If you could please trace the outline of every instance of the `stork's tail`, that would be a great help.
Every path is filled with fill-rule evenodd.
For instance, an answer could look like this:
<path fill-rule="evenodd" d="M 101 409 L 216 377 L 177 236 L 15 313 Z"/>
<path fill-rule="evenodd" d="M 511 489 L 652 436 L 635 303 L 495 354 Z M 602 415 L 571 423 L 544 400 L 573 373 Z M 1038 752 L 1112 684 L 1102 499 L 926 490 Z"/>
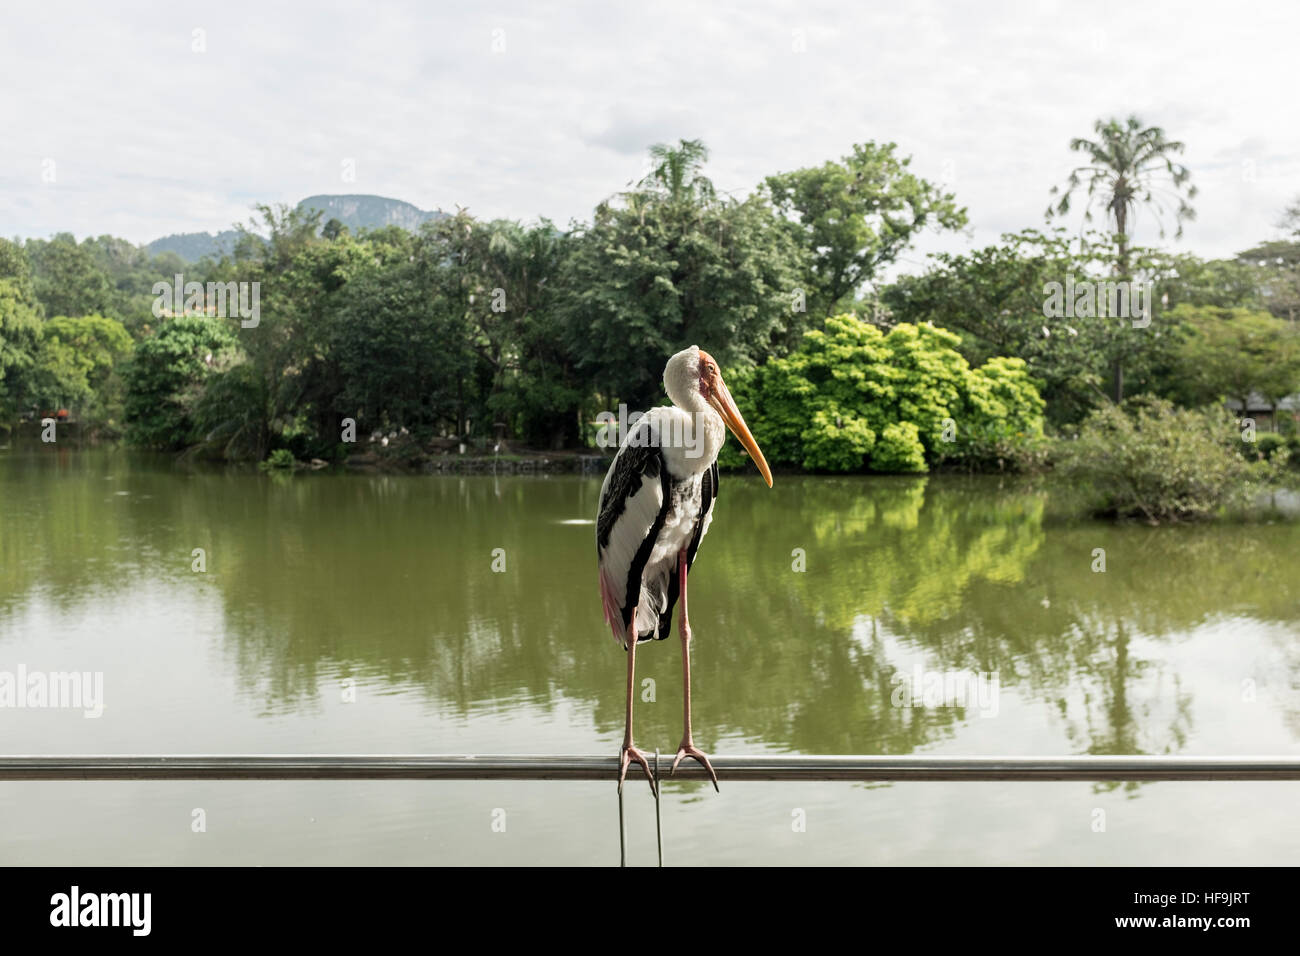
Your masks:
<path fill-rule="evenodd" d="M 671 607 L 676 598 L 675 583 L 669 593 L 669 581 L 653 581 L 643 586 L 635 618 L 638 642 L 666 638 L 669 633 L 665 623 L 671 620 Z M 626 627 L 623 622 L 621 605 L 605 568 L 600 568 L 599 573 L 599 586 L 605 620 L 618 643 L 626 649 Z"/>
<path fill-rule="evenodd" d="M 614 637 L 622 646 L 626 647 L 626 630 L 623 624 L 620 607 L 606 569 L 602 567 L 598 572 L 600 593 L 605 620 L 609 626 Z"/>

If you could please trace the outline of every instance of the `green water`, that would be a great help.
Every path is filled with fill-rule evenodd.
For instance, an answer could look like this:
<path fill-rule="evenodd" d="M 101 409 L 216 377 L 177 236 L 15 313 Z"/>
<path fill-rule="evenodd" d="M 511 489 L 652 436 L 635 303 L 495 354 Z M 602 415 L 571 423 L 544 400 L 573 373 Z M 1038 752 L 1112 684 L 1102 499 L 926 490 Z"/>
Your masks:
<path fill-rule="evenodd" d="M 0 708 L 0 751 L 12 753 L 615 752 L 622 734 L 624 659 L 601 622 L 592 539 L 599 478 L 305 474 L 284 478 L 185 467 L 112 449 L 0 449 L 0 670 L 103 672 L 102 717 L 72 709 Z M 1287 522 L 1160 528 L 1060 521 L 1045 491 L 995 478 L 779 478 L 771 491 L 751 475 L 724 478 L 714 522 L 691 579 L 696 742 L 709 753 L 1300 754 L 1300 524 Z M 1299 783 L 1075 784 L 724 784 L 720 795 L 691 782 L 666 786 L 663 813 L 669 863 L 1294 863 L 1300 854 Z M 0 863 L 617 863 L 617 808 L 613 784 L 533 782 L 0 783 Z M 638 743 L 672 753 L 681 734 L 680 660 L 676 641 L 641 647 Z M 630 855 L 635 863 L 653 862 L 653 804 L 642 782 L 629 796 Z M 988 698 L 907 698 L 899 676 L 981 681 Z"/>

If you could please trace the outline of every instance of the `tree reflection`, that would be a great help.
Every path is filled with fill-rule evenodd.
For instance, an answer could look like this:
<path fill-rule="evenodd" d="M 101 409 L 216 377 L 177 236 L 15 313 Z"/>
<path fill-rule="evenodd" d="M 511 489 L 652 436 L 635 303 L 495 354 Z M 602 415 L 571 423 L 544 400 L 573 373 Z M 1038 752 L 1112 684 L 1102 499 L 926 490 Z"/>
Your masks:
<path fill-rule="evenodd" d="M 1242 615 L 1286 633 L 1300 618 L 1300 597 L 1292 587 L 1300 524 L 1150 528 L 1056 521 L 1043 488 L 992 478 L 780 478 L 771 490 L 748 478 L 724 478 L 713 526 L 691 579 L 696 730 L 702 747 L 716 749 L 721 736 L 781 749 L 833 753 L 908 753 L 951 737 L 971 715 L 957 707 L 893 706 L 894 677 L 906 668 L 998 674 L 1003 689 L 1039 705 L 1077 753 L 1177 753 L 1191 733 L 1192 700 L 1162 650 L 1205 623 Z M 219 600 L 226 620 L 221 656 L 260 713 L 310 710 L 345 677 L 371 681 L 461 717 L 528 704 L 547 713 L 577 699 L 611 735 L 622 727 L 622 655 L 599 619 L 592 525 L 600 484 L 592 479 L 311 475 L 273 483 L 254 473 L 212 472 L 89 453 L 69 463 L 53 457 L 0 468 L 7 506 L 0 510 L 0 624 L 38 591 L 56 602 L 81 602 L 94 590 L 129 591 L 149 579 L 193 600 Z M 675 638 L 638 654 L 639 676 L 654 680 L 655 706 L 639 705 L 638 726 L 646 741 L 675 742 L 680 731 L 680 662 Z M 1294 721 L 1300 660 L 1283 641 L 1282 662 L 1291 680 L 1274 689 Z M 190 573 L 190 552 L 200 546 L 208 552 L 208 573 Z M 1106 549 L 1106 573 L 1090 570 L 1096 548 Z M 494 549 L 504 549 L 506 571 L 492 572 Z"/>

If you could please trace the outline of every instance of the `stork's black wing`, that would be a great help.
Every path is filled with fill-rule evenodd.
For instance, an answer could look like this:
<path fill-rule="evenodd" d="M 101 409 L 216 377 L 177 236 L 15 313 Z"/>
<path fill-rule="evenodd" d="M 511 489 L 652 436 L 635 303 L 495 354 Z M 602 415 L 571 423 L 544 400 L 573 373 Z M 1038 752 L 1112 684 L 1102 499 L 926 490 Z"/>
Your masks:
<path fill-rule="evenodd" d="M 687 552 L 687 566 L 689 570 L 692 566 L 701 541 L 709 526 L 717 494 L 719 475 L 716 460 L 701 477 L 701 501 L 698 519 Z M 666 639 L 670 634 L 673 611 L 679 595 L 679 571 L 675 565 L 669 576 L 666 611 L 660 616 L 659 633 L 655 636 L 661 640 Z"/>
<path fill-rule="evenodd" d="M 648 444 L 640 445 L 628 442 L 621 447 L 606 476 L 602 489 L 596 527 L 600 588 L 605 617 L 616 639 L 625 643 L 627 631 L 641 593 L 642 574 L 663 524 L 670 496 L 670 477 L 659 447 Z"/>

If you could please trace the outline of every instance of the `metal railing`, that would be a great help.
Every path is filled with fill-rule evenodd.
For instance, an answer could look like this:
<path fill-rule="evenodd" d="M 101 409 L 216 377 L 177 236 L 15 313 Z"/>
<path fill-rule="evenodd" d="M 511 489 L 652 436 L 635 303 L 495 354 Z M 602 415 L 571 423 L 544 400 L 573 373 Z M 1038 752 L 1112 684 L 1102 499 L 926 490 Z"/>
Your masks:
<path fill-rule="evenodd" d="M 288 755 L 0 755 L 0 781 L 225 780 L 615 780 L 619 760 L 613 755 L 359 755 L 338 754 Z M 912 755 L 885 756 L 835 755 L 735 755 L 710 758 L 721 781 L 846 781 L 869 782 L 908 781 L 1300 781 L 1300 757 L 1268 756 L 1061 756 L 1039 757 Z M 622 789 L 618 792 L 620 863 L 626 865 L 626 819 Z M 708 780 L 704 769 L 692 761 L 681 765 L 674 779 Z M 663 866 L 663 840 L 659 793 L 654 796 L 658 864 Z M 653 763 L 655 780 L 665 781 L 670 764 L 656 752 Z M 628 781 L 632 789 L 645 785 L 639 768 L 630 767 Z"/>
<path fill-rule="evenodd" d="M 348 754 L 254 755 L 0 755 L 0 781 L 31 780 L 513 780 L 614 780 L 619 766 L 615 755 L 352 755 Z M 890 756 L 826 755 L 722 755 L 710 757 L 721 781 L 1121 781 L 1300 780 L 1300 756 L 951 756 L 926 754 Z M 691 760 L 681 765 L 674 779 L 707 780 L 705 771 Z M 628 774 L 629 781 L 644 777 L 634 766 Z M 666 778 L 669 760 L 661 760 L 660 776 Z"/>

